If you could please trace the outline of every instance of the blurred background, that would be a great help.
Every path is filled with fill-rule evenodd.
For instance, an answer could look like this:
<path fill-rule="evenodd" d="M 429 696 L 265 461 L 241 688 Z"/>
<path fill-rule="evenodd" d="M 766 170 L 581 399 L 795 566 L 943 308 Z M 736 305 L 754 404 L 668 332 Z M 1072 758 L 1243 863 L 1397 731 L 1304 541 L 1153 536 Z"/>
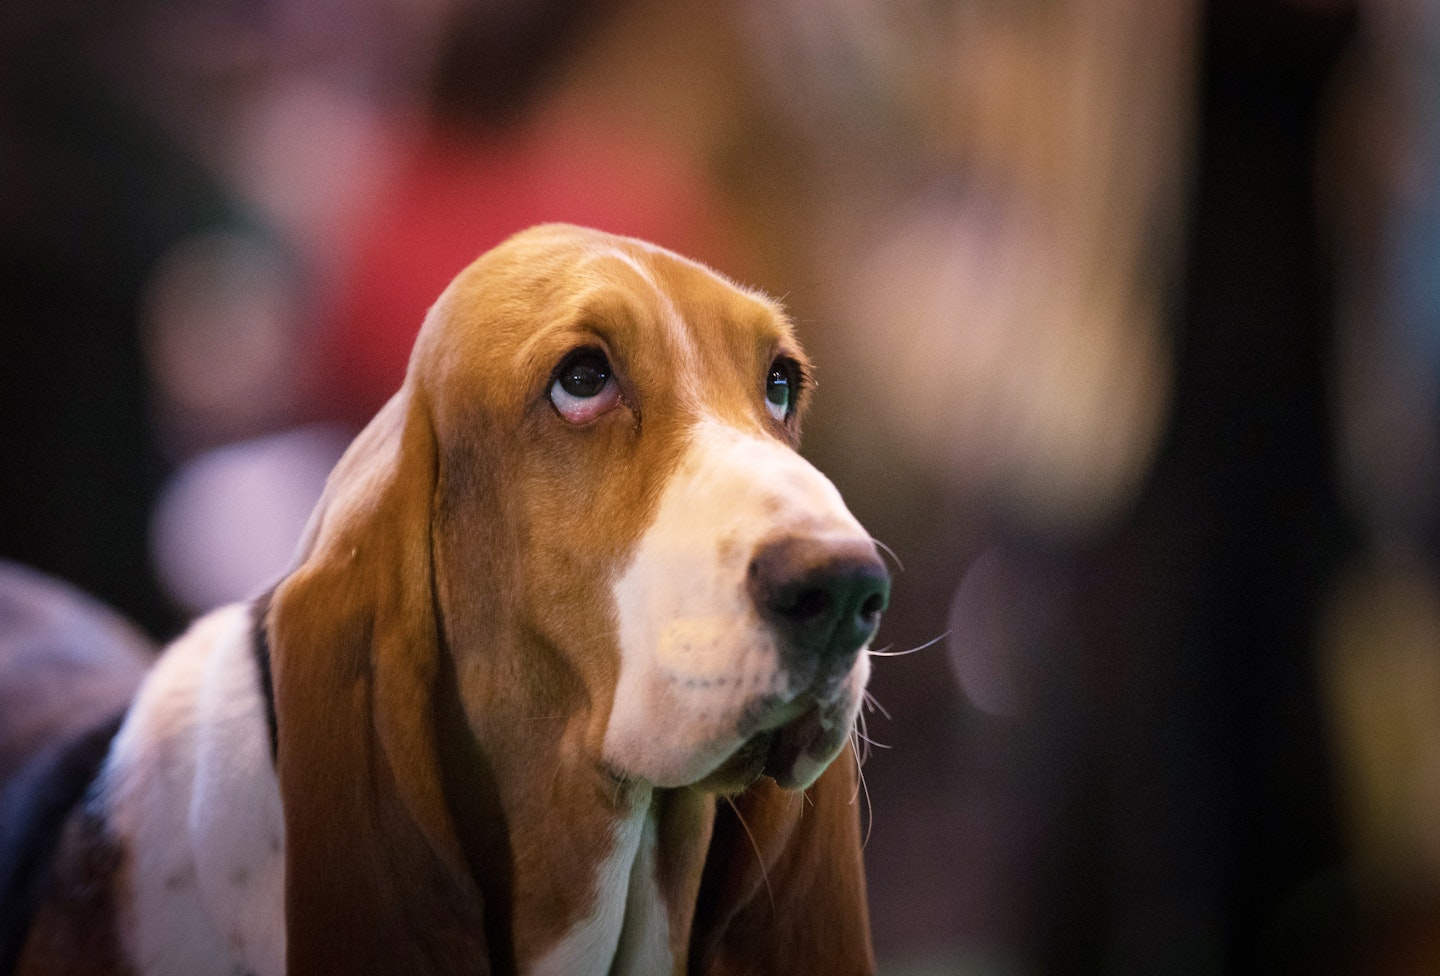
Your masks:
<path fill-rule="evenodd" d="M 80 584 L 164 639 L 196 612 L 253 593 L 280 572 L 330 464 L 397 384 L 425 307 L 468 260 L 522 226 L 558 218 L 652 239 L 783 297 L 820 369 L 805 451 L 902 562 L 872 685 L 867 852 L 876 945 L 886 974 L 1440 973 L 1440 4 L 1421 0 L 264 0 L 7 0 L 0 26 L 0 553 Z"/>

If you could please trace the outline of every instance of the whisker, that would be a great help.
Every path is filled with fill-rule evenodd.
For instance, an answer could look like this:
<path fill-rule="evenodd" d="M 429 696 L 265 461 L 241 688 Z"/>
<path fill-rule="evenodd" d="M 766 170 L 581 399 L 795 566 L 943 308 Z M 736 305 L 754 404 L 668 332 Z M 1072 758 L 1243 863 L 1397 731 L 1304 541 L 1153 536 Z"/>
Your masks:
<path fill-rule="evenodd" d="M 947 630 L 935 638 L 913 648 L 901 651 L 891 651 L 887 649 L 892 645 L 888 645 L 883 649 L 866 651 L 870 656 L 889 657 L 906 656 L 926 649 L 950 637 L 951 631 Z"/>
<path fill-rule="evenodd" d="M 878 700 L 869 690 L 862 693 L 865 705 L 883 715 L 888 720 L 893 720 L 893 716 L 889 712 Z"/>
<path fill-rule="evenodd" d="M 725 796 L 725 800 L 732 810 L 747 836 L 756 855 L 762 873 L 762 877 L 773 912 L 776 910 L 773 894 L 768 877 L 768 873 L 762 853 L 748 825 L 731 797 Z"/>
<path fill-rule="evenodd" d="M 550 794 L 551 796 L 555 795 L 556 785 L 559 781 L 561 774 L 561 765 L 557 763 L 553 772 L 550 787 Z"/>
<path fill-rule="evenodd" d="M 848 740 L 852 753 L 855 756 L 857 764 L 857 770 L 863 765 L 855 740 L 852 736 Z M 861 787 L 858 775 L 855 788 L 849 801 L 850 806 L 854 804 L 859 795 Z"/>
<path fill-rule="evenodd" d="M 865 779 L 864 772 L 859 763 L 857 754 L 857 795 L 862 789 L 865 796 L 866 818 L 866 828 L 865 835 L 862 841 L 862 850 L 867 848 L 873 826 L 873 807 L 867 784 Z M 850 803 L 854 803 L 855 797 L 853 795 Z M 854 750 L 854 743 L 852 739 L 851 744 Z"/>
<path fill-rule="evenodd" d="M 869 748 L 875 748 L 889 750 L 893 748 L 893 746 L 875 740 L 862 733 L 857 729 L 855 733 L 866 746 L 866 757 L 868 760 L 869 754 Z"/>
<path fill-rule="evenodd" d="M 870 540 L 877 548 L 889 555 L 896 565 L 898 572 L 904 572 L 905 568 L 902 561 L 893 548 L 871 535 Z"/>

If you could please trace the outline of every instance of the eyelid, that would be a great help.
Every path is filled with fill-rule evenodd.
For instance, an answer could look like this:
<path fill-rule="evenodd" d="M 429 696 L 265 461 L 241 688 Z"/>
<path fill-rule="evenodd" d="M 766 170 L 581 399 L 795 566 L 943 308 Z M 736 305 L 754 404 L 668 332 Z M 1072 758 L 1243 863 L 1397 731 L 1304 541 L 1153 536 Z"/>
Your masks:
<path fill-rule="evenodd" d="M 801 390 L 803 385 L 803 372 L 799 362 L 793 357 L 777 350 L 772 356 L 761 386 L 761 392 L 765 409 L 770 418 L 779 424 L 788 426 L 796 414 Z M 781 406 L 770 399 L 770 388 L 771 378 L 777 374 L 783 377 L 786 394 L 782 413 L 776 411 Z"/>
<path fill-rule="evenodd" d="M 561 419 L 573 425 L 583 426 L 618 407 L 623 407 L 633 415 L 638 426 L 640 415 L 639 408 L 623 375 L 623 368 L 602 335 L 587 329 L 571 335 L 571 346 L 561 353 L 549 373 L 537 403 L 557 413 Z M 606 383 L 601 392 L 586 401 L 600 399 L 606 404 L 591 417 L 578 422 L 567 416 L 555 402 L 553 394 L 568 364 L 587 354 L 596 354 L 605 361 L 608 373 Z"/>
<path fill-rule="evenodd" d="M 800 390 L 807 388 L 811 383 L 811 375 L 806 363 L 794 356 L 784 352 L 778 352 L 773 360 L 775 364 L 785 363 L 792 387 L 792 394 L 798 394 Z"/>
<path fill-rule="evenodd" d="M 573 425 L 582 426 L 596 420 L 625 402 L 619 386 L 613 374 L 607 374 L 604 382 L 594 395 L 578 396 L 565 391 L 560 377 L 552 381 L 548 394 L 551 406 L 563 420 Z"/>
<path fill-rule="evenodd" d="M 547 391 L 561 375 L 567 366 L 579 357 L 587 354 L 596 354 L 605 360 L 613 376 L 614 370 L 613 361 L 608 352 L 601 344 L 587 344 L 575 345 L 561 355 L 555 363 L 548 376 L 545 387 Z"/>

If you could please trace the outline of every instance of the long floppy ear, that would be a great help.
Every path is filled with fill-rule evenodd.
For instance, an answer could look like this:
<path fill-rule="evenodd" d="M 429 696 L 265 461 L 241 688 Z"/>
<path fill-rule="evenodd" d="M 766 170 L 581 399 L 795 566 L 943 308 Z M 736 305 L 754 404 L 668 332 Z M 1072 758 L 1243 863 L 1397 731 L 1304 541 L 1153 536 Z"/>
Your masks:
<path fill-rule="evenodd" d="M 733 976 L 781 973 L 857 976 L 874 972 L 856 796 L 858 770 L 851 752 L 847 749 L 804 794 L 784 791 L 764 777 L 729 804 L 722 801 L 718 808 L 692 930 L 689 972 L 694 976 Z"/>
<path fill-rule="evenodd" d="M 278 587 L 271 608 L 270 635 L 277 723 L 277 770 L 285 812 L 287 971 L 290 975 L 489 973 L 480 893 L 467 870 L 446 800 L 438 750 L 435 698 L 442 660 L 433 597 L 431 513 L 436 483 L 436 455 L 428 410 L 408 388 L 395 396 L 356 441 L 336 468 L 309 528 L 308 548 L 297 570 Z"/>

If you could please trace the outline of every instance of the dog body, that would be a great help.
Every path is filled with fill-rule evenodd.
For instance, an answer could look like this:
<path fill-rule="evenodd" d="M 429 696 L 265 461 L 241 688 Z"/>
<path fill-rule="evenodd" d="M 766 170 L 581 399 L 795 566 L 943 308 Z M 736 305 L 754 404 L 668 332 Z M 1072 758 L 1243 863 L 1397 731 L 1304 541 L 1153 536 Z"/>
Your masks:
<path fill-rule="evenodd" d="M 49 899 L 39 908 L 18 972 L 278 976 L 283 973 L 864 973 L 873 970 L 858 835 L 855 762 L 845 750 L 869 672 L 866 647 L 888 596 L 888 578 L 871 542 L 830 483 L 795 453 L 809 373 L 787 320 L 775 305 L 657 247 L 575 228 L 551 225 L 524 233 L 484 256 L 453 282 L 426 317 L 405 384 L 340 461 L 312 518 L 296 568 L 265 598 L 206 616 L 166 652 L 137 697 L 90 796 L 68 826 Z"/>

